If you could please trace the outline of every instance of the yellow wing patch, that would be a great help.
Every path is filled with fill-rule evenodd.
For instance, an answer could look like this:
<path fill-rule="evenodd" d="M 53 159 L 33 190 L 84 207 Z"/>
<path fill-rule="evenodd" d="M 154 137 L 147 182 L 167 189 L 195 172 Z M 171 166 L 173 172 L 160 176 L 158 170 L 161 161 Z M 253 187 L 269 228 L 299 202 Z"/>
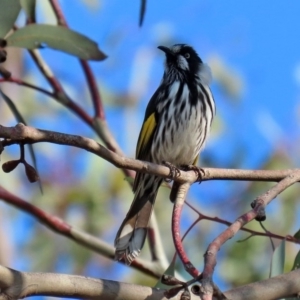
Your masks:
<path fill-rule="evenodd" d="M 143 125 L 140 133 L 136 151 L 136 155 L 137 159 L 138 157 L 141 152 L 141 151 L 147 144 L 148 143 L 151 136 L 156 127 L 155 113 L 152 113 L 147 119 L 144 123 Z"/>

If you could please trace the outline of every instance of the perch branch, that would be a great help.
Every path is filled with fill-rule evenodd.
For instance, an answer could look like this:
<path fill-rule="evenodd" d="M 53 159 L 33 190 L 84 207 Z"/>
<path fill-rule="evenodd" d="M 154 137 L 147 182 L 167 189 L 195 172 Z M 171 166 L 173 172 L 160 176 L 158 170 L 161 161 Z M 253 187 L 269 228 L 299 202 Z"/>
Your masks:
<path fill-rule="evenodd" d="M 150 287 L 107 280 L 98 279 L 82 276 L 65 274 L 22 272 L 7 268 L 0 265 L 0 300 L 15 299 L 41 295 L 68 298 L 99 299 L 116 300 L 114 299 L 133 300 L 147 299 L 150 300 L 165 300 L 170 299 L 165 296 L 166 290 L 162 289 L 150 288 Z M 228 299 L 235 300 L 245 300 L 276 299 L 294 295 L 295 297 L 300 290 L 300 269 L 268 279 L 242 286 L 225 292 L 224 294 Z M 199 296 L 191 292 L 191 296 L 190 300 L 199 300 Z M 171 299 L 175 300 L 179 300 L 181 296 L 181 291 Z"/>
<path fill-rule="evenodd" d="M 127 158 L 109 150 L 92 139 L 80 136 L 61 133 L 57 132 L 38 129 L 24 125 L 20 123 L 13 127 L 5 127 L 0 125 L 0 138 L 5 139 L 1 142 L 3 147 L 21 142 L 31 144 L 43 142 L 47 142 L 57 144 L 70 146 L 80 148 L 92 153 L 108 161 L 119 168 L 144 172 L 166 178 L 169 176 L 169 168 L 165 166 L 138 160 Z M 203 170 L 202 181 L 213 180 L 221 180 L 260 181 L 279 181 L 297 171 L 299 169 L 271 170 L 247 170 L 231 169 L 209 168 L 202 168 Z M 197 176 L 194 171 L 181 171 L 179 176 L 175 180 L 180 183 L 190 182 L 191 183 L 197 181 Z"/>

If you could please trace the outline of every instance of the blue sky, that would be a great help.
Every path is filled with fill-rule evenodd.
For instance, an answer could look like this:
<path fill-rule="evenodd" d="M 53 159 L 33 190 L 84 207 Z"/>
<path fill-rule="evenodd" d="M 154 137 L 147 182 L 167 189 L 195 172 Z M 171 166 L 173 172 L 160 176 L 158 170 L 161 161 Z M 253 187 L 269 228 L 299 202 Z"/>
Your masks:
<path fill-rule="evenodd" d="M 230 74 L 231 70 L 239 75 L 243 83 L 239 96 L 238 108 L 234 109 L 231 100 L 221 93 L 217 82 L 212 86 L 218 106 L 218 114 L 225 120 L 226 130 L 220 140 L 223 144 L 237 136 L 236 130 L 244 130 L 240 141 L 250 148 L 259 144 L 262 151 L 261 155 L 265 154 L 273 140 L 281 134 L 293 135 L 298 126 L 297 119 L 299 80 L 296 75 L 299 68 L 299 42 L 295 33 L 297 26 L 300 22 L 298 18 L 298 11 L 300 4 L 296 1 L 291 1 L 288 6 L 284 2 L 256 1 L 241 2 L 233 1 L 173 1 L 170 8 L 170 1 L 148 2 L 143 28 L 138 28 L 137 23 L 140 2 L 125 1 L 121 4 L 117 1 L 101 1 L 98 11 L 85 10 L 82 2 L 75 2 L 71 10 L 66 1 L 62 1 L 70 25 L 81 32 L 87 34 L 98 42 L 100 47 L 108 54 L 109 58 L 100 64 L 92 63 L 94 70 L 98 74 L 103 86 L 121 93 L 131 93 L 130 89 L 135 86 L 130 80 L 137 77 L 132 74 L 136 57 L 143 48 L 150 57 L 145 59 L 147 63 L 139 65 L 138 73 L 149 72 L 148 86 L 138 101 L 142 109 L 146 106 L 148 99 L 155 90 L 162 76 L 163 56 L 156 47 L 162 43 L 167 45 L 174 42 L 187 42 L 196 48 L 202 58 L 208 62 L 215 56 L 221 57 Z M 78 9 L 81 13 L 81 18 L 89 22 L 78 22 Z M 64 67 L 59 60 L 55 63 L 59 66 L 64 73 Z M 253 157 L 259 159 L 258 154 Z M 250 168 L 253 161 L 249 161 Z M 269 131 L 267 127 L 274 128 Z M 278 132 L 273 131 L 277 128 Z"/>

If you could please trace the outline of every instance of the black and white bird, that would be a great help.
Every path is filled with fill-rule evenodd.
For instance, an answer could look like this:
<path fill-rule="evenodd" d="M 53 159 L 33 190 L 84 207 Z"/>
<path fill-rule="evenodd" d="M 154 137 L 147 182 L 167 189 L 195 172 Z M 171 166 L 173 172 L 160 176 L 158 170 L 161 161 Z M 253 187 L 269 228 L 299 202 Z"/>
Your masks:
<path fill-rule="evenodd" d="M 186 44 L 176 44 L 171 47 L 159 46 L 158 49 L 162 50 L 166 56 L 163 78 L 158 88 L 148 103 L 143 124 L 138 139 L 135 158 L 159 164 L 166 162 L 179 168 L 184 166 L 197 164 L 200 151 L 203 147 L 208 137 L 215 112 L 215 102 L 209 86 L 211 79 L 211 72 L 209 67 L 204 64 L 194 49 Z M 128 265 L 138 256 L 144 244 L 147 234 L 147 230 L 157 193 L 163 179 L 157 176 L 138 172 L 133 185 L 134 199 L 130 208 L 117 234 L 115 241 L 115 256 L 117 260 L 124 259 Z M 175 181 L 173 185 L 170 198 L 174 201 L 178 186 Z"/>

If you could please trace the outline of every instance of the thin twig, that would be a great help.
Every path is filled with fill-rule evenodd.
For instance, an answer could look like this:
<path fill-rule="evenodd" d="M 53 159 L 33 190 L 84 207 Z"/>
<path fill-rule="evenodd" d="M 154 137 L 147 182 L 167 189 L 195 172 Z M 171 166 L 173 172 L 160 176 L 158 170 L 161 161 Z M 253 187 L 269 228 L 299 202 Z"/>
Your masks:
<path fill-rule="evenodd" d="M 102 120 L 105 120 L 105 116 L 104 109 L 101 98 L 98 86 L 97 85 L 95 77 L 87 61 L 85 60 L 79 59 L 82 68 L 85 75 L 91 96 L 94 107 L 95 114 L 95 118 L 98 118 Z M 67 21 L 57 0 L 49 0 L 49 2 L 55 15 L 57 19 L 58 24 L 65 27 L 68 27 Z"/>
<path fill-rule="evenodd" d="M 77 104 L 68 96 L 61 84 L 54 75 L 50 68 L 40 55 L 39 51 L 37 49 L 33 50 L 28 50 L 29 53 L 39 69 L 45 78 L 53 89 L 54 99 L 63 105 L 68 108 L 78 116 L 88 125 L 93 128 L 93 119 Z"/>
<path fill-rule="evenodd" d="M 51 97 L 55 98 L 55 95 L 51 92 L 44 89 L 38 86 L 32 85 L 34 84 L 29 83 L 17 78 L 11 77 L 6 79 L 4 78 L 0 78 L 0 82 L 4 82 L 17 84 L 23 86 L 28 87 L 35 90 L 40 92 Z"/>
<path fill-rule="evenodd" d="M 80 230 L 75 228 L 56 216 L 49 214 L 46 212 L 6 190 L 0 186 L 0 198 L 7 203 L 16 207 L 29 214 L 35 218 L 41 223 L 46 226 L 53 231 L 70 239 L 110 259 L 114 259 L 114 248 L 109 244 L 91 235 Z M 152 262 L 146 261 L 142 259 L 136 259 L 131 265 L 136 269 L 140 270 L 144 273 L 156 278 L 160 278 L 164 269 L 163 267 L 159 265 Z"/>
<path fill-rule="evenodd" d="M 254 208 L 245 214 L 241 216 L 216 238 L 213 241 L 208 247 L 206 252 L 204 256 L 204 269 L 201 275 L 201 279 L 202 287 L 205 291 L 206 294 L 210 294 L 212 290 L 212 277 L 216 263 L 216 257 L 217 253 L 221 247 L 225 242 L 233 237 L 243 226 L 251 221 L 256 218 L 262 208 L 263 208 L 267 205 L 276 197 L 282 192 L 289 187 L 300 180 L 300 170 L 295 170 L 266 192 L 255 199 L 256 204 Z"/>
<path fill-rule="evenodd" d="M 285 240 L 296 244 L 300 244 L 300 240 L 290 235 L 284 236 L 273 233 L 269 231 L 261 232 L 243 227 L 239 230 L 250 233 L 250 236 L 258 236 L 274 238 L 281 240 Z M 232 225 L 232 222 L 227 221 L 223 219 L 216 217 L 211 217 L 202 213 L 187 201 L 184 203 L 200 216 L 198 218 L 195 222 L 199 222 L 201 220 L 206 220 L 222 224 L 228 226 Z"/>

